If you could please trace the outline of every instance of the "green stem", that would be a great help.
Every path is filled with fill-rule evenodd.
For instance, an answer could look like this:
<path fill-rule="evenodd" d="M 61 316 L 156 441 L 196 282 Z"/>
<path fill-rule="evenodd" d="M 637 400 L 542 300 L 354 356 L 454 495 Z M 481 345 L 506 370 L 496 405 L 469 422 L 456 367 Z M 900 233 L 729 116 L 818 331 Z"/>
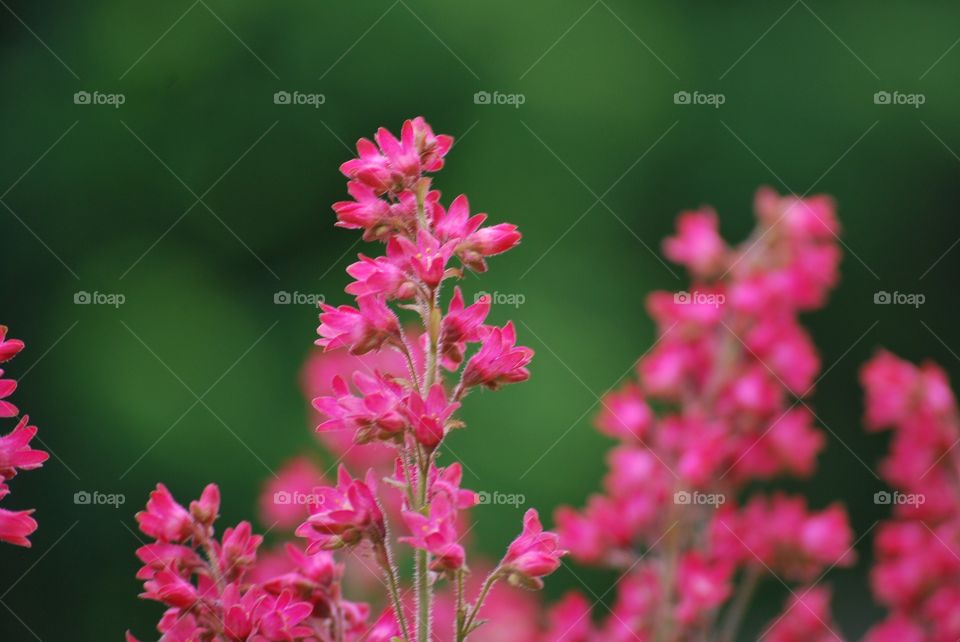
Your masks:
<path fill-rule="evenodd" d="M 464 639 L 462 634 L 465 617 L 464 598 L 465 587 L 464 586 L 464 570 L 462 568 L 457 571 L 456 582 L 457 580 L 456 593 L 456 609 L 455 638 L 456 642 L 463 642 Z"/>
<path fill-rule="evenodd" d="M 430 642 L 431 626 L 430 615 L 431 593 L 429 583 L 429 557 L 427 551 L 418 549 L 415 555 L 415 571 L 417 614 L 417 642 Z M 421 453 L 419 458 L 421 462 L 417 493 L 417 510 L 425 510 L 426 506 L 429 465 L 429 459 L 424 460 Z"/>
<path fill-rule="evenodd" d="M 409 629 L 400 596 L 399 587 L 399 580 L 392 552 L 389 545 L 388 540 L 383 540 L 377 546 L 379 555 L 377 556 L 387 577 L 390 596 L 396 616 L 402 632 L 404 641 L 409 642 L 410 638 Z"/>
<path fill-rule="evenodd" d="M 461 630 L 461 640 L 466 640 L 467 636 L 471 633 L 476 619 L 486 599 L 489 592 L 498 579 L 501 570 L 498 565 L 487 577 L 482 587 L 476 602 L 472 608 Z"/>

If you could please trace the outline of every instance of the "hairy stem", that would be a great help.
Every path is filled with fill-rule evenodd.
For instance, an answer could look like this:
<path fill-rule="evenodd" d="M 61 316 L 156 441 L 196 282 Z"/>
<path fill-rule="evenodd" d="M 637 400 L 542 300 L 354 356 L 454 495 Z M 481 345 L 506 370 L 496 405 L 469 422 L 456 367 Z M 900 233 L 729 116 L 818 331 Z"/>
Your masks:
<path fill-rule="evenodd" d="M 431 628 L 430 612 L 431 598 L 431 592 L 429 584 L 429 556 L 427 551 L 418 549 L 415 554 L 415 571 L 417 614 L 417 642 L 430 642 Z M 424 458 L 421 453 L 419 457 L 421 461 L 417 496 L 418 510 L 426 510 L 429 467 L 429 458 Z"/>
<path fill-rule="evenodd" d="M 456 642 L 462 642 L 464 638 L 462 634 L 465 619 L 464 596 L 465 587 L 464 586 L 464 570 L 462 568 L 457 571 L 456 580 L 456 610 L 455 633 L 455 638 Z"/>
<path fill-rule="evenodd" d="M 400 596 L 398 575 L 389 541 L 385 539 L 376 544 L 377 554 L 377 558 L 386 575 L 389 592 L 394 611 L 402 632 L 404 640 L 407 642 L 411 641 L 409 630 Z"/>
<path fill-rule="evenodd" d="M 461 631 L 461 640 L 466 640 L 467 636 L 471 633 L 476 619 L 487 597 L 489 592 L 499 578 L 501 569 L 498 565 L 485 580 L 477 599 L 465 621 Z"/>

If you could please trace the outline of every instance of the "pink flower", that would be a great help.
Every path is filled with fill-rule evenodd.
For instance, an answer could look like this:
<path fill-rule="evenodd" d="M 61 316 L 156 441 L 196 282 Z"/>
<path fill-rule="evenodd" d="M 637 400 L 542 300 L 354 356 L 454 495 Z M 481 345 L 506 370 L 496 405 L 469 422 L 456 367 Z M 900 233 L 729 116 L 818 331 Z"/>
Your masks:
<path fill-rule="evenodd" d="M 411 298 L 415 292 L 415 285 L 410 281 L 406 271 L 390 257 L 379 257 L 371 259 L 362 255 L 357 256 L 361 261 L 351 264 L 346 271 L 357 280 L 347 286 L 346 292 L 357 296 L 380 295 L 388 299 L 396 298 L 403 299 Z"/>
<path fill-rule="evenodd" d="M 302 369 L 301 386 L 305 398 L 311 401 L 317 397 L 335 395 L 332 381 L 338 377 L 350 379 L 355 372 L 379 372 L 388 377 L 397 378 L 409 377 L 404 357 L 399 350 L 383 350 L 356 356 L 343 349 L 329 351 L 317 350 L 312 353 Z M 315 432 L 319 441 L 349 468 L 366 469 L 371 467 L 383 470 L 393 466 L 397 450 L 380 442 L 371 442 L 369 446 L 357 448 L 354 441 L 355 432 L 349 430 Z M 311 424 L 314 428 L 330 418 L 314 409 Z M 416 351 L 417 343 L 413 342 L 415 363 L 422 363 L 422 358 Z"/>
<path fill-rule="evenodd" d="M 835 566 L 849 566 L 856 559 L 851 547 L 853 536 L 844 510 L 838 506 L 832 506 L 819 513 L 808 511 L 803 499 L 777 494 L 771 498 L 755 497 L 738 513 L 731 509 L 722 510 L 713 526 L 713 544 L 718 555 L 747 564 L 761 563 L 766 568 L 786 579 L 809 580 L 827 568 Z"/>
<path fill-rule="evenodd" d="M 866 393 L 867 425 L 873 429 L 892 427 L 906 420 L 918 398 L 917 391 L 920 376 L 916 367 L 886 351 L 879 351 L 861 370 L 861 381 Z"/>
<path fill-rule="evenodd" d="M 389 241 L 388 252 L 401 256 L 408 271 L 431 290 L 437 287 L 445 277 L 447 264 L 454 251 L 454 244 L 450 242 L 442 244 L 428 232 L 420 229 L 416 238 L 416 243 L 402 236 L 396 236 Z"/>
<path fill-rule="evenodd" d="M 395 170 L 391 167 L 391 160 L 386 155 L 382 154 L 376 145 L 367 139 L 360 139 L 357 143 L 358 158 L 349 160 L 341 165 L 340 170 L 346 176 L 364 185 L 378 196 L 388 191 L 398 191 L 406 187 L 412 186 L 415 176 L 405 176 L 400 167 Z"/>
<path fill-rule="evenodd" d="M 455 525 L 456 515 L 455 509 L 446 495 L 442 494 L 437 496 L 431 501 L 428 515 L 423 515 L 417 512 L 408 510 L 404 511 L 403 517 L 411 536 L 399 538 L 399 541 L 404 542 L 415 548 L 428 551 L 432 555 L 431 569 L 437 572 L 449 573 L 458 570 L 463 566 L 465 559 L 464 548 L 457 543 L 458 536 Z"/>
<path fill-rule="evenodd" d="M 440 494 L 445 494 L 448 499 L 456 510 L 464 510 L 475 506 L 479 500 L 477 493 L 471 490 L 461 488 L 463 472 L 460 463 L 454 463 L 444 468 L 433 467 L 429 485 L 431 497 Z"/>
<path fill-rule="evenodd" d="M 833 623 L 830 611 L 830 591 L 823 587 L 814 587 L 807 589 L 802 589 L 791 597 L 782 616 L 769 627 L 761 639 L 770 642 L 843 642 Z"/>
<path fill-rule="evenodd" d="M 359 355 L 379 348 L 388 341 L 399 341 L 399 324 L 395 315 L 386 305 L 382 298 L 374 296 L 364 296 L 357 299 L 358 309 L 346 305 L 335 308 L 325 304 L 320 304 L 323 312 L 320 316 L 321 323 L 317 331 L 322 338 L 315 343 L 329 351 L 342 346 L 348 348 L 352 354 Z"/>
<path fill-rule="evenodd" d="M 410 121 L 404 122 L 404 131 L 409 127 L 413 132 L 413 140 L 420 157 L 420 162 L 424 172 L 436 172 L 443 168 L 444 158 L 453 145 L 453 138 L 447 135 L 435 135 L 432 129 L 423 117 L 416 117 Z"/>
<path fill-rule="evenodd" d="M 24 416 L 17 424 L 13 431 L 4 436 L 0 437 L 0 480 L 13 478 L 17 474 L 17 469 L 28 470 L 39 468 L 49 457 L 48 453 L 30 448 L 29 443 L 37 433 L 37 427 L 28 425 L 29 418 Z"/>
<path fill-rule="evenodd" d="M 543 587 L 542 577 L 552 574 L 560 566 L 560 558 L 568 552 L 559 547 L 559 537 L 554 533 L 544 531 L 536 509 L 528 509 L 524 516 L 524 527 L 522 532 L 509 546 L 506 554 L 501 563 L 501 567 L 512 585 L 538 589 Z"/>
<path fill-rule="evenodd" d="M 332 386 L 334 395 L 314 399 L 313 406 L 328 419 L 316 427 L 318 431 L 349 431 L 354 437 L 355 443 L 362 444 L 375 440 L 391 440 L 399 438 L 408 424 L 402 399 L 406 389 L 391 378 L 376 373 L 372 377 L 358 371 L 354 373 L 354 382 L 362 396 L 356 397 L 351 394 L 346 383 L 339 375 L 334 378 Z"/>
<path fill-rule="evenodd" d="M 445 136 L 435 136 L 430 128 L 421 117 L 404 123 L 399 140 L 383 127 L 375 135 L 377 146 L 365 138 L 357 142 L 358 158 L 348 161 L 341 166 L 341 171 L 350 178 L 358 180 L 367 185 L 378 193 L 397 192 L 412 187 L 424 171 L 433 172 L 442 168 L 444 156 L 452 145 L 452 138 Z"/>
<path fill-rule="evenodd" d="M 482 341 L 485 320 L 490 310 L 491 303 L 488 296 L 482 297 L 470 306 L 465 307 L 462 293 L 459 287 L 455 287 L 449 306 L 448 312 L 442 320 L 439 339 L 439 346 L 444 358 L 444 366 L 451 370 L 456 370 L 460 365 L 463 359 L 467 342 Z"/>
<path fill-rule="evenodd" d="M 618 391 L 607 393 L 602 401 L 603 408 L 596 420 L 596 424 L 600 431 L 614 438 L 626 440 L 637 440 L 642 439 L 653 420 L 653 414 L 643 397 L 640 388 L 633 384 L 627 384 Z"/>
<path fill-rule="evenodd" d="M 136 577 L 141 580 L 152 579 L 158 571 L 170 569 L 177 573 L 189 573 L 201 567 L 203 563 L 195 551 L 190 547 L 162 542 L 154 542 L 137 548 L 136 555 L 144 565 L 138 572 Z"/>
<path fill-rule="evenodd" d="M 13 394 L 17 387 L 17 382 L 12 379 L 0 379 L 0 418 L 14 417 L 19 414 L 18 408 L 10 402 L 3 400 Z M 0 368 L 0 378 L 3 375 L 3 370 Z"/>
<path fill-rule="evenodd" d="M 252 528 L 250 522 L 242 521 L 234 528 L 225 528 L 220 547 L 219 554 L 221 566 L 225 569 L 229 569 L 229 573 L 239 573 L 254 565 L 256 558 L 256 553 L 264 537 L 252 534 Z"/>
<path fill-rule="evenodd" d="M 403 410 L 418 442 L 429 450 L 436 448 L 443 439 L 451 426 L 451 415 L 461 406 L 458 402 L 448 402 L 445 389 L 442 384 L 437 383 L 432 386 L 425 400 L 415 391 L 410 393 Z"/>
<path fill-rule="evenodd" d="M 195 586 L 178 574 L 168 570 L 158 571 L 151 579 L 144 583 L 145 591 L 139 596 L 143 598 L 162 602 L 168 606 L 185 609 L 191 608 L 198 603 L 201 597 Z"/>
<path fill-rule="evenodd" d="M 897 614 L 888 618 L 878 625 L 872 627 L 864 639 L 864 642 L 927 642 L 928 638 L 924 628 L 918 624 L 912 622 L 904 614 Z"/>
<path fill-rule="evenodd" d="M 314 631 L 310 626 L 299 626 L 313 612 L 313 607 L 309 602 L 295 601 L 294 595 L 288 591 L 284 591 L 276 598 L 268 596 L 258 602 L 254 610 L 254 617 L 257 621 L 258 639 L 266 640 L 293 640 L 312 635 Z"/>
<path fill-rule="evenodd" d="M 705 207 L 700 210 L 681 213 L 677 222 L 677 236 L 666 239 L 664 243 L 664 254 L 672 261 L 685 265 L 695 277 L 702 278 L 714 275 L 723 267 L 728 250 L 726 245 L 718 232 L 718 222 L 716 212 L 711 208 Z"/>
<path fill-rule="evenodd" d="M 8 339 L 7 334 L 8 330 L 7 326 L 0 325 L 0 363 L 8 361 L 18 354 L 24 347 L 24 343 L 17 339 Z"/>
<path fill-rule="evenodd" d="M 368 633 L 362 638 L 367 642 L 394 642 L 395 639 L 402 639 L 402 634 L 395 615 L 392 609 L 386 609 L 370 628 Z"/>
<path fill-rule="evenodd" d="M 336 226 L 348 229 L 365 229 L 364 236 L 367 240 L 382 240 L 395 232 L 396 226 L 391 217 L 393 208 L 386 202 L 379 198 L 375 190 L 369 186 L 358 181 L 352 181 L 347 184 L 348 193 L 356 200 L 336 202 L 333 206 L 338 218 Z"/>
<path fill-rule="evenodd" d="M 135 516 L 142 532 L 149 536 L 165 542 L 179 543 L 191 536 L 194 531 L 194 524 L 190 514 L 185 508 L 176 502 L 171 494 L 163 484 L 157 484 L 156 489 L 151 492 L 145 511 L 138 512 Z"/>
<path fill-rule="evenodd" d="M 578 562 L 586 564 L 597 563 L 602 560 L 608 549 L 608 534 L 603 528 L 602 521 L 588 511 L 585 516 L 568 507 L 559 507 L 554 515 L 561 544 Z"/>
<path fill-rule="evenodd" d="M 521 236 L 514 224 L 499 224 L 487 227 L 481 227 L 487 218 L 486 214 L 469 215 L 469 205 L 466 196 L 460 195 L 451 204 L 448 210 L 437 209 L 435 213 L 436 230 L 441 239 L 454 241 L 456 245 L 455 252 L 465 266 L 477 272 L 485 272 L 487 268 L 485 257 L 496 255 L 510 250 L 520 242 Z"/>
<path fill-rule="evenodd" d="M 733 568 L 731 564 L 723 561 L 706 559 L 700 552 L 688 552 L 680 562 L 678 584 L 679 602 L 676 607 L 677 617 L 681 622 L 688 623 L 699 620 L 724 603 L 732 593 L 731 581 Z"/>
<path fill-rule="evenodd" d="M 512 322 L 508 322 L 503 328 L 492 327 L 486 335 L 479 351 L 468 360 L 463 376 L 464 386 L 483 385 L 494 390 L 506 383 L 514 383 L 527 380 L 530 374 L 525 366 L 531 361 L 534 351 L 529 348 L 516 346 L 516 332 Z"/>
<path fill-rule="evenodd" d="M 822 432 L 813 427 L 811 413 L 805 408 L 794 408 L 772 421 L 770 427 L 756 440 L 752 439 L 735 466 L 738 475 L 766 478 L 785 472 L 801 477 L 807 477 L 813 473 L 816 465 L 816 457 L 823 448 L 826 440 Z"/>
<path fill-rule="evenodd" d="M 217 484 L 208 484 L 204 489 L 199 500 L 192 501 L 189 506 L 189 512 L 193 519 L 199 524 L 210 527 L 219 516 L 220 496 L 220 492 Z"/>
<path fill-rule="evenodd" d="M 385 533 L 384 518 L 375 498 L 375 482 L 371 471 L 367 476 L 366 482 L 353 479 L 341 465 L 338 471 L 338 482 L 336 487 L 321 487 L 313 490 L 317 495 L 317 503 L 311 506 L 311 514 L 296 531 L 296 535 L 309 539 L 308 554 L 324 549 L 328 550 L 356 544 L 365 538 L 382 539 Z"/>
<path fill-rule="evenodd" d="M 31 544 L 28 538 L 37 528 L 37 522 L 29 516 L 34 512 L 33 510 L 11 511 L 4 509 L 0 509 L 0 541 L 24 547 L 30 547 Z"/>
<path fill-rule="evenodd" d="M 802 199 L 792 195 L 780 197 L 773 189 L 763 187 L 757 190 L 755 198 L 755 207 L 759 219 L 765 223 L 781 225 L 794 237 L 834 237 L 839 231 L 839 225 L 836 219 L 834 201 L 828 196 L 814 196 Z"/>

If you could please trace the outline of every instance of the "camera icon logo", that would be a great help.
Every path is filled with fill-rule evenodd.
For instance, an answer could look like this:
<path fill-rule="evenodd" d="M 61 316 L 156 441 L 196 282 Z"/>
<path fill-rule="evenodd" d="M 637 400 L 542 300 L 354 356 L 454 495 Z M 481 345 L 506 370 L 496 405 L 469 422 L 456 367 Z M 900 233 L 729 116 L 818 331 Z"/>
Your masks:
<path fill-rule="evenodd" d="M 892 97 L 890 92 L 884 91 L 879 91 L 874 94 L 873 99 L 874 103 L 878 105 L 886 105 L 891 104 Z"/>
<path fill-rule="evenodd" d="M 874 503 L 878 505 L 888 505 L 892 503 L 892 494 L 887 491 L 879 491 L 874 494 Z"/>
<path fill-rule="evenodd" d="M 281 105 L 286 105 L 291 104 L 291 94 L 286 91 L 279 91 L 274 93 L 273 100 L 274 104 Z"/>
<path fill-rule="evenodd" d="M 678 105 L 687 105 L 691 103 L 691 94 L 686 91 L 679 91 L 674 94 L 673 99 L 674 103 Z"/>
<path fill-rule="evenodd" d="M 892 297 L 890 293 L 886 291 L 879 291 L 874 294 L 874 304 L 882 305 L 886 305 L 892 303 Z"/>
<path fill-rule="evenodd" d="M 689 505 L 691 502 L 691 494 L 687 491 L 677 491 L 674 495 L 674 503 L 678 505 Z"/>
<path fill-rule="evenodd" d="M 73 98 L 74 104 L 81 105 L 87 105 L 91 103 L 91 94 L 86 91 L 79 91 L 73 94 Z"/>
<path fill-rule="evenodd" d="M 477 493 L 478 505 L 485 505 L 489 504 L 491 500 L 491 496 L 489 492 L 485 491 L 481 491 Z"/>
<path fill-rule="evenodd" d="M 691 296 L 689 292 L 683 291 L 679 291 L 674 294 L 674 303 L 683 305 L 691 303 Z"/>
<path fill-rule="evenodd" d="M 474 94 L 474 103 L 480 105 L 487 105 L 492 103 L 492 97 L 490 93 L 486 91 L 479 91 Z"/>
<path fill-rule="evenodd" d="M 276 491 L 273 498 L 274 504 L 279 505 L 290 505 L 292 500 L 291 492 L 285 491 Z"/>
<path fill-rule="evenodd" d="M 74 304 L 85 305 L 90 304 L 92 300 L 90 293 L 86 291 L 79 291 L 74 294 Z"/>
<path fill-rule="evenodd" d="M 90 493 L 86 491 L 79 491 L 74 494 L 74 503 L 78 505 L 90 505 L 92 497 Z"/>
<path fill-rule="evenodd" d="M 287 305 L 291 303 L 292 297 L 290 293 L 286 291 L 279 291 L 274 294 L 274 304 L 283 305 Z"/>

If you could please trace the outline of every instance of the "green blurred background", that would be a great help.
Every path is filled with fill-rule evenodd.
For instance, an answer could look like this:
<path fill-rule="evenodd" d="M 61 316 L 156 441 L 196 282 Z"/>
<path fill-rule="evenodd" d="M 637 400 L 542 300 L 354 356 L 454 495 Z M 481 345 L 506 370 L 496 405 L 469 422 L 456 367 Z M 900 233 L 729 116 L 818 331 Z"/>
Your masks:
<path fill-rule="evenodd" d="M 482 481 L 467 473 L 466 485 L 519 493 L 547 513 L 563 501 L 578 504 L 600 484 L 608 442 L 591 429 L 597 396 L 620 380 L 654 337 L 643 299 L 653 288 L 681 289 L 682 272 L 656 257 L 678 211 L 705 203 L 717 206 L 727 238 L 739 240 L 752 228 L 751 199 L 757 185 L 834 194 L 845 231 L 844 278 L 828 309 L 808 318 L 829 370 L 813 402 L 832 432 L 817 479 L 801 485 L 817 506 L 841 497 L 861 534 L 886 513 L 870 501 L 879 486 L 871 472 L 885 439 L 861 433 L 857 366 L 880 344 L 913 358 L 931 357 L 957 373 L 960 329 L 949 315 L 956 309 L 958 198 L 960 6 L 949 2 L 737 2 L 422 2 L 410 0 L 264 3 L 210 0 L 151 3 L 2 1 L 0 9 L 2 264 L 2 321 L 29 346 L 8 370 L 22 381 L 14 400 L 33 417 L 54 457 L 42 470 L 15 478 L 5 508 L 37 507 L 33 550 L 0 549 L 0 637 L 5 640 L 112 640 L 129 627 L 148 638 L 162 609 L 136 599 L 134 513 L 161 479 L 185 502 L 211 480 L 222 487 L 224 524 L 251 517 L 260 485 L 288 456 L 313 445 L 296 376 L 314 338 L 315 313 L 308 305 L 275 305 L 275 292 L 323 293 L 329 303 L 346 303 L 344 268 L 361 247 L 356 233 L 334 229 L 330 204 L 346 193 L 338 168 L 355 140 L 419 114 L 458 140 L 435 184 L 448 199 L 465 191 L 476 209 L 521 226 L 525 242 L 464 288 L 525 296 L 523 306 L 494 308 L 493 321 L 517 320 L 522 340 L 537 350 L 531 382 L 467 400 L 463 413 L 469 426 L 451 445 Z M 874 618 L 862 563 L 832 576 L 841 628 L 853 638 Z M 482 507 L 475 530 L 482 550 L 495 556 L 517 530 L 520 513 L 511 507 Z M 576 570 L 579 579 L 564 569 L 548 584 L 551 597 L 584 581 L 601 594 L 613 575 Z M 922 308 L 873 305 L 877 290 L 924 293 Z M 80 490 L 125 494 L 121 508 L 75 505 Z M 674 104 L 677 91 L 724 94 L 722 107 Z M 274 104 L 276 91 L 324 94 L 322 106 Z M 874 104 L 877 91 L 923 94 L 923 106 Z M 78 91 L 123 94 L 122 106 L 74 104 Z M 123 306 L 74 304 L 80 291 L 124 295 Z M 479 91 L 524 95 L 522 106 L 475 103 Z M 771 617 L 786 592 L 771 584 L 755 616 Z"/>

